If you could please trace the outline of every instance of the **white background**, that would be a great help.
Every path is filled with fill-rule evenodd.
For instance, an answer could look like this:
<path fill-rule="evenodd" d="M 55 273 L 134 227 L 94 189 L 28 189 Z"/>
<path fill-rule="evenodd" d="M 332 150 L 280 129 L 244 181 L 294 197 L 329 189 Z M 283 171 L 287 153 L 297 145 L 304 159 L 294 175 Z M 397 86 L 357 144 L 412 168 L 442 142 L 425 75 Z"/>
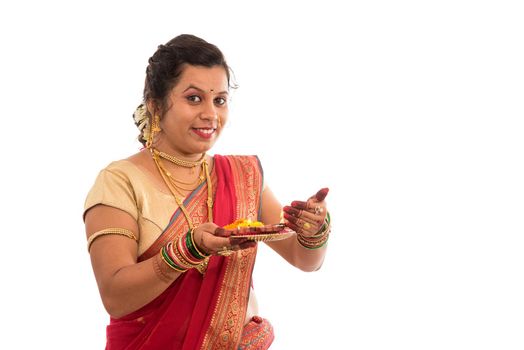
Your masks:
<path fill-rule="evenodd" d="M 131 114 L 140 101 L 146 63 L 156 46 L 181 33 L 193 33 L 221 47 L 234 71 L 240 88 L 234 93 L 230 124 L 213 151 L 217 153 L 258 154 L 264 164 L 266 180 L 283 203 L 311 196 L 319 187 L 331 187 L 328 201 L 335 225 L 323 270 L 309 274 L 296 271 L 269 250 L 261 248 L 254 277 L 262 314 L 274 323 L 277 338 L 272 349 L 462 349 L 522 349 L 524 345 L 523 220 L 524 198 L 523 167 L 524 14 L 517 1 L 321 1 L 314 2 L 146 1 L 15 1 L 0 4 L 0 88 L 3 152 L 0 187 L 2 200 L 1 306 L 2 349 L 103 349 L 107 316 L 101 304 L 87 254 L 81 216 L 84 198 L 99 170 L 113 160 L 126 157 L 139 149 Z"/>

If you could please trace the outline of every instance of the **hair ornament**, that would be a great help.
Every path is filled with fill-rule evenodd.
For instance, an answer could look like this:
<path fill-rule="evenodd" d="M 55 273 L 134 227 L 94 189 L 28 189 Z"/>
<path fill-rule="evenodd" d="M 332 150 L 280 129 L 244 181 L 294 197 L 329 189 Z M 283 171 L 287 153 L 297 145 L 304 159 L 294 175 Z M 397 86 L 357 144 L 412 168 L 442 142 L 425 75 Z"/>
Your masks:
<path fill-rule="evenodd" d="M 149 117 L 147 109 L 144 103 L 141 103 L 136 109 L 133 115 L 133 118 L 135 122 L 135 124 L 141 133 L 143 141 L 147 141 L 148 140 L 150 132 L 149 123 Z"/>

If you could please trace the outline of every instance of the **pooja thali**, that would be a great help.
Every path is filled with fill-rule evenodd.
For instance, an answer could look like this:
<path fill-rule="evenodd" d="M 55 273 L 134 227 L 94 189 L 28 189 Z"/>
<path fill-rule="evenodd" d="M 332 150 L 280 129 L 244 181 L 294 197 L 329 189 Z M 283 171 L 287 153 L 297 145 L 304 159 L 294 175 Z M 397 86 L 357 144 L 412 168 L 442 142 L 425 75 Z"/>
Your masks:
<path fill-rule="evenodd" d="M 289 237 L 295 232 L 283 224 L 269 224 L 271 225 L 266 225 L 251 227 L 238 227 L 234 229 L 230 229 L 227 231 L 232 231 L 231 237 L 242 238 L 257 241 L 264 241 L 264 242 L 281 240 Z"/>

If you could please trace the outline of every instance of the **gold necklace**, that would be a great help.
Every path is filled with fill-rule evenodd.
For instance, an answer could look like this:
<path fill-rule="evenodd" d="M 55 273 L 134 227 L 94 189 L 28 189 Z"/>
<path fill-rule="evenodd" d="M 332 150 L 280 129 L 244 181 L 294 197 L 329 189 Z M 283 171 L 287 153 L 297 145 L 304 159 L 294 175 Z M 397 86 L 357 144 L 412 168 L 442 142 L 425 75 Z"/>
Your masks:
<path fill-rule="evenodd" d="M 182 200 L 175 194 L 179 193 L 181 197 L 183 197 L 182 193 L 175 188 L 169 179 L 170 178 L 166 173 L 165 168 L 161 165 L 159 157 L 161 152 L 159 152 L 153 149 L 153 158 L 158 169 L 163 179 L 170 191 L 174 197 L 175 201 L 181 210 L 185 217 L 188 223 L 190 230 L 194 229 L 194 225 L 188 212 Z M 208 196 L 207 200 L 208 214 L 208 221 L 213 223 L 213 217 L 212 208 L 213 204 L 212 195 L 212 185 L 209 172 L 209 168 L 204 154 L 201 161 L 202 171 L 205 175 L 205 180 L 207 187 L 207 192 Z"/>
<path fill-rule="evenodd" d="M 163 158 L 172 162 L 173 163 L 183 167 L 190 168 L 194 168 L 202 164 L 204 160 L 206 154 L 204 152 L 201 157 L 201 158 L 196 161 L 190 161 L 184 160 L 160 151 L 158 151 L 154 149 L 154 152 L 158 153 L 159 156 Z"/>
<path fill-rule="evenodd" d="M 205 179 L 203 172 L 204 174 L 204 169 L 201 168 L 199 176 L 194 180 L 191 182 L 184 182 L 180 180 L 175 178 L 159 161 L 160 166 L 161 165 L 164 172 L 168 177 L 169 179 L 176 188 L 187 191 L 192 191 L 201 184 Z M 185 186 L 189 186 L 189 188 L 187 187 Z"/>
<path fill-rule="evenodd" d="M 187 185 L 194 185 L 189 188 L 183 186 L 179 184 L 180 182 L 180 181 L 174 178 L 169 171 L 165 168 L 163 164 L 159 161 L 158 164 L 162 171 L 162 173 L 166 175 L 168 180 L 176 191 L 181 197 L 185 197 L 185 195 L 182 191 L 192 191 L 196 189 L 205 179 L 202 174 L 198 177 L 196 181 L 193 181 L 193 183 Z M 185 184 L 187 183 L 181 182 Z M 203 170 L 200 171 L 203 172 Z M 202 181 L 199 180 L 202 179 Z"/>

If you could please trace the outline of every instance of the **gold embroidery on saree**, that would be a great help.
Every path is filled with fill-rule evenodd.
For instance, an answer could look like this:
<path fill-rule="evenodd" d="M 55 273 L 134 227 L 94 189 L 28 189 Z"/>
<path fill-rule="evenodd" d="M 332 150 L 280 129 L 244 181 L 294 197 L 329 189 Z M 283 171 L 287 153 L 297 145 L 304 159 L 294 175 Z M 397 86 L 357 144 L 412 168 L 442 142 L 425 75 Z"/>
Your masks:
<path fill-rule="evenodd" d="M 242 333 L 251 283 L 251 277 L 256 255 L 256 247 L 237 252 L 228 258 L 226 270 L 210 325 L 203 342 L 202 349 L 211 350 L 235 350 Z M 249 217 L 257 219 L 258 215 L 259 198 L 262 187 L 261 174 L 258 170 L 258 160 L 254 157 L 229 157 L 235 184 L 235 190 L 237 198 L 235 219 Z"/>

